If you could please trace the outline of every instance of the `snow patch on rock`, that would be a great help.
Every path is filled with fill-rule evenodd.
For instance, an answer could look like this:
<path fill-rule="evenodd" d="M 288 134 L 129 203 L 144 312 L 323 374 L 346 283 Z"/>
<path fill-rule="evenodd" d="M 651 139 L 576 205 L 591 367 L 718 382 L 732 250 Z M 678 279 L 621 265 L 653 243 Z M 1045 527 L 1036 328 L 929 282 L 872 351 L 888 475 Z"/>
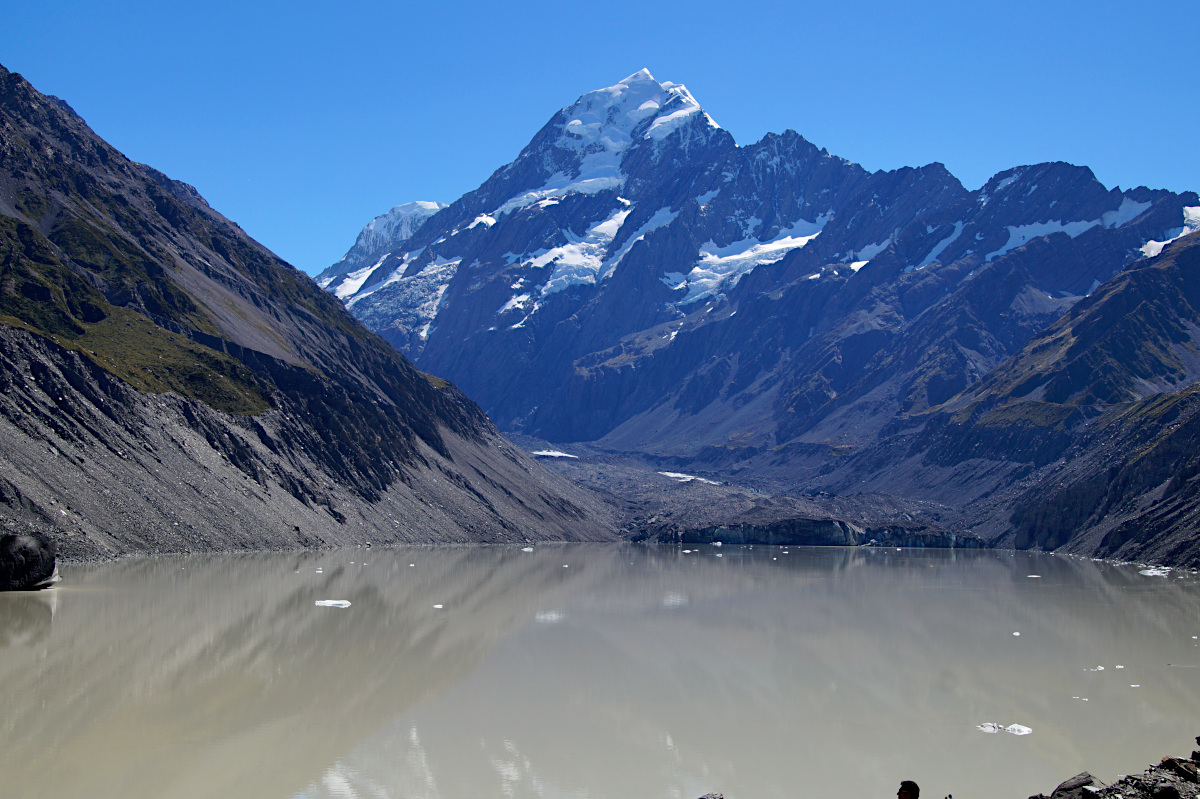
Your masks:
<path fill-rule="evenodd" d="M 1058 220 L 1049 221 L 1018 226 L 1008 226 L 1009 238 L 1005 245 L 985 256 L 985 261 L 989 261 L 1023 245 L 1036 238 L 1061 232 L 1074 238 L 1086 231 L 1101 224 L 1100 220 L 1076 221 L 1064 223 Z"/>
<path fill-rule="evenodd" d="M 1183 211 L 1183 218 L 1184 224 L 1180 227 L 1166 231 L 1164 240 L 1153 240 L 1146 243 L 1140 250 L 1145 257 L 1153 257 L 1159 255 L 1165 247 L 1175 240 L 1192 233 L 1200 229 L 1200 206 L 1184 206 Z"/>
<path fill-rule="evenodd" d="M 814 221 L 799 220 L 790 228 L 782 231 L 774 238 L 764 242 L 756 238 L 747 238 L 720 248 L 711 240 L 701 247 L 697 264 L 687 276 L 688 294 L 678 304 L 688 304 L 716 294 L 721 287 L 734 283 L 747 273 L 758 267 L 777 262 L 793 250 L 803 247 L 816 238 L 831 218 L 832 214 L 823 214 Z"/>

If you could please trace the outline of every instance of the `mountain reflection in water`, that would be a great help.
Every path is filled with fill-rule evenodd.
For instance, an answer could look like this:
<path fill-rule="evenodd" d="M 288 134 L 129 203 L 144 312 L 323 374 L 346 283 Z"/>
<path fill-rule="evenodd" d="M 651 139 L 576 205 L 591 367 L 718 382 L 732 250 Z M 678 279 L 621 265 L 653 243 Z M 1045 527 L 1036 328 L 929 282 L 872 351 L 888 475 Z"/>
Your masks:
<path fill-rule="evenodd" d="M 1010 553 L 780 548 L 658 548 L 581 546 L 423 548 L 132 560 L 63 570 L 64 582 L 48 593 L 0 595 L 0 674 L 4 687 L 0 772 L 11 795 L 26 797 L 440 797 L 672 797 L 692 799 L 713 790 L 735 799 L 851 794 L 888 796 L 901 777 L 915 779 L 931 794 L 1024 798 L 1086 768 L 1109 780 L 1187 745 L 1200 709 L 1200 616 L 1200 581 L 1191 575 L 1144 576 L 1136 569 L 1075 559 Z M 987 734 L 976 728 L 985 723 L 1031 727 L 1030 735 Z M 319 600 L 347 600 L 350 607 L 320 607 Z"/>

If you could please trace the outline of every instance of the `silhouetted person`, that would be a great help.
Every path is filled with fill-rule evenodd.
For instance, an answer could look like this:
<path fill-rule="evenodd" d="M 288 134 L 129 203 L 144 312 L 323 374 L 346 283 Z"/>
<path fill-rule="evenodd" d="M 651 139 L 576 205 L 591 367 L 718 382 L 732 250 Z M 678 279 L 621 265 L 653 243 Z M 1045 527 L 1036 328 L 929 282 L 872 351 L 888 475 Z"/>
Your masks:
<path fill-rule="evenodd" d="M 898 799 L 919 799 L 920 788 L 914 781 L 909 780 L 905 780 L 901 782 L 897 795 Z"/>

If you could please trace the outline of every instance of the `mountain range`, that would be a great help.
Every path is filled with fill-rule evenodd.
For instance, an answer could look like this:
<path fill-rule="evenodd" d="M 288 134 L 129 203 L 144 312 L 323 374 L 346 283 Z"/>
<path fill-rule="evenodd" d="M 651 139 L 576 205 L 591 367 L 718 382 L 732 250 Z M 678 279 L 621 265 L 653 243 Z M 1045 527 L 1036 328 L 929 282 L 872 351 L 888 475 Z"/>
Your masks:
<path fill-rule="evenodd" d="M 887 496 L 940 507 L 948 527 L 997 544 L 1194 563 L 1200 558 L 1190 440 L 1199 354 L 1194 279 L 1200 199 L 1194 192 L 1107 188 L 1086 168 L 1058 162 L 1008 168 L 970 192 L 941 164 L 872 173 L 787 131 L 740 147 L 681 84 L 660 83 L 644 70 L 560 109 L 513 160 L 451 205 L 401 205 L 365 228 L 351 252 L 317 277 L 357 318 L 413 359 L 418 367 L 455 383 L 505 430 L 599 457 L 686 471 L 776 496 Z"/>
<path fill-rule="evenodd" d="M 66 556 L 101 557 L 132 552 L 279 548 L 417 541 L 512 541 L 615 538 L 615 518 L 609 506 L 545 468 L 505 439 L 476 405 L 443 379 L 423 373 L 346 312 L 341 303 L 212 209 L 193 188 L 121 154 L 97 136 L 63 100 L 41 94 L 19 75 L 0 67 L 0 523 L 6 532 L 39 531 L 52 537 Z M 379 233 L 410 233 L 401 220 Z"/>

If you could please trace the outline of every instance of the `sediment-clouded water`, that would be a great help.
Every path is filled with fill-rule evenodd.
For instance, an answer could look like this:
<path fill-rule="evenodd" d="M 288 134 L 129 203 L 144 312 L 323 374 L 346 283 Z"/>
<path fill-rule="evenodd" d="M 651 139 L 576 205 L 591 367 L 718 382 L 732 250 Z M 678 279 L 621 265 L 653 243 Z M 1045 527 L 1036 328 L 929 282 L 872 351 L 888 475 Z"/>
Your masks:
<path fill-rule="evenodd" d="M 1106 781 L 1188 748 L 1200 722 L 1200 579 L 1184 571 L 1149 577 L 1137 569 L 1062 557 L 983 552 L 704 547 L 696 549 L 584 545 L 519 548 L 426 548 L 135 560 L 63 569 L 64 582 L 50 592 L 0 595 L 0 794 L 17 797 L 440 798 L 553 797 L 694 799 L 711 790 L 733 799 L 893 795 L 900 779 L 916 779 L 929 796 L 1024 799 L 1086 768 Z"/>

